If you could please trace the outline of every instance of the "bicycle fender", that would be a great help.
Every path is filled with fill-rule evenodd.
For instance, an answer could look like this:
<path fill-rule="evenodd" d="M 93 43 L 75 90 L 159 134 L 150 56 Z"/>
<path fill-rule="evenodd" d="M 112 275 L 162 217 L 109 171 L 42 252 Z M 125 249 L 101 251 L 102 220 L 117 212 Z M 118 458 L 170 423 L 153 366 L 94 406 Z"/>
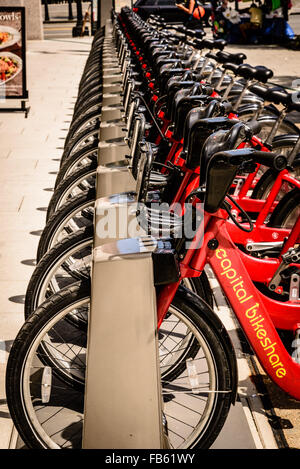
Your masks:
<path fill-rule="evenodd" d="M 291 141 L 292 139 L 293 145 L 295 145 L 299 137 L 298 135 L 292 134 L 281 134 L 283 135 L 278 135 L 274 137 L 273 142 L 273 146 L 275 142 L 276 143 L 287 143 Z"/>
<path fill-rule="evenodd" d="M 238 377 L 237 363 L 235 351 L 227 330 L 219 318 L 210 306 L 200 297 L 185 287 L 180 285 L 176 294 L 184 297 L 184 301 L 193 309 L 197 311 L 202 318 L 213 328 L 218 335 L 223 347 L 230 365 L 231 382 L 232 392 L 231 402 L 234 406 L 237 397 Z"/>
<path fill-rule="evenodd" d="M 276 116 L 266 115 L 262 115 L 257 119 L 259 122 L 270 121 L 276 121 L 277 119 L 277 117 Z M 298 127 L 291 121 L 287 118 L 286 117 L 283 121 L 283 123 L 285 122 L 289 124 L 293 129 L 293 132 L 294 130 L 296 136 L 299 135 L 300 131 Z"/>
<path fill-rule="evenodd" d="M 244 113 L 248 114 L 249 112 L 252 113 L 256 112 L 260 106 L 260 103 L 249 103 L 245 104 L 245 103 L 241 105 L 238 110 L 238 115 L 243 115 Z"/>

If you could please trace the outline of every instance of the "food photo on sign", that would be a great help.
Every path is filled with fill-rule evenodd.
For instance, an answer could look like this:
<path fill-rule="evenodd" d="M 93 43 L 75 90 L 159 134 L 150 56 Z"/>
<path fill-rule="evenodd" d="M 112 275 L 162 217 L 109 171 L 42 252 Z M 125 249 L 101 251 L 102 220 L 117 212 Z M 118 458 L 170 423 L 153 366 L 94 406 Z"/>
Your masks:
<path fill-rule="evenodd" d="M 0 12 L 0 95 L 7 97 L 22 97 L 24 93 L 24 87 L 22 69 L 23 71 L 23 47 L 24 47 L 22 35 L 23 21 L 21 8 L 19 11 L 5 11 L 1 9 Z"/>

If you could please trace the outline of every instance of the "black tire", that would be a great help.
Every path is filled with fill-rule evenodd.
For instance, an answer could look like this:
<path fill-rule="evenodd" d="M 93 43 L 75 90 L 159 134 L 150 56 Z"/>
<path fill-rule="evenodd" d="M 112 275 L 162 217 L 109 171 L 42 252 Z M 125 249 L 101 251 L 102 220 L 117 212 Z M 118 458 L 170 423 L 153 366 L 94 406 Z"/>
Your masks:
<path fill-rule="evenodd" d="M 92 160 L 91 162 L 78 168 L 76 171 L 72 172 L 69 176 L 62 180 L 55 190 L 52 196 L 48 206 L 47 215 L 47 221 L 53 213 L 57 211 L 70 197 L 74 197 L 78 192 L 82 192 L 94 187 L 95 187 L 95 183 L 96 171 L 95 164 Z M 74 193 L 75 189 L 77 192 Z"/>
<path fill-rule="evenodd" d="M 72 120 L 70 126 L 71 129 L 73 125 L 75 125 L 79 120 L 83 119 L 88 116 L 91 112 L 95 112 L 96 111 L 101 112 L 101 102 L 100 104 L 98 100 L 95 100 L 95 101 L 87 106 L 83 106 L 82 112 L 77 114 L 78 115 L 73 115 Z"/>
<path fill-rule="evenodd" d="M 183 281 L 183 283 L 186 287 L 187 288 L 196 294 L 200 297 L 211 307 L 213 307 L 213 293 L 207 276 L 205 271 L 203 271 L 200 277 L 196 277 L 187 279 L 184 279 L 188 281 L 187 282 Z"/>
<path fill-rule="evenodd" d="M 255 199 L 261 199 L 265 200 L 268 196 L 278 175 L 277 171 L 270 169 L 268 169 L 261 177 L 255 186 L 252 193 L 251 197 Z M 293 163 L 293 168 L 290 172 L 290 174 L 300 180 L 300 155 L 297 156 Z M 284 183 L 281 189 L 278 194 L 277 200 L 279 200 L 292 188 L 288 183 Z M 280 152 L 281 146 L 277 144 L 273 144 L 273 152 Z M 283 145 L 287 149 L 288 143 Z M 291 143 L 291 148 L 293 148 L 292 141 Z"/>
<path fill-rule="evenodd" d="M 88 102 L 96 97 L 98 97 L 100 102 L 102 98 L 102 87 L 98 84 L 93 88 L 89 88 L 87 89 L 79 95 L 75 105 L 74 111 L 80 110 L 80 108 L 83 104 L 84 103 Z"/>
<path fill-rule="evenodd" d="M 275 170 L 269 169 L 263 174 L 255 186 L 251 198 L 265 200 L 267 199 L 279 173 Z M 276 200 L 281 200 L 284 195 L 293 188 L 290 184 L 286 182 L 287 183 L 283 183 L 282 187 L 278 193 Z M 299 179 L 300 174 L 300 161 L 296 162 L 295 161 L 294 170 L 289 173 Z"/>
<path fill-rule="evenodd" d="M 82 211 L 89 207 L 93 207 L 96 193 L 94 188 L 84 192 L 66 202 L 60 209 L 49 218 L 40 238 L 37 253 L 37 262 L 39 262 L 45 253 L 55 245 L 56 241 L 61 241 L 57 239 L 57 235 L 70 217 L 74 219 L 75 216 L 80 217 L 78 229 L 82 228 L 91 224 L 92 220 L 84 216 L 82 218 L 81 215 Z M 68 230 L 69 234 L 75 230 Z"/>
<path fill-rule="evenodd" d="M 70 128 L 68 134 L 66 138 L 66 145 L 70 140 L 70 139 L 80 132 L 85 128 L 89 127 L 88 123 L 92 124 L 97 121 L 99 127 L 100 126 L 101 116 L 101 111 L 97 110 L 91 112 L 82 118 L 78 119 Z"/>
<path fill-rule="evenodd" d="M 95 77 L 87 82 L 88 83 L 82 84 L 82 85 L 79 90 L 78 97 L 82 92 L 83 94 L 91 87 L 95 87 L 93 86 L 98 85 L 100 89 L 102 87 L 101 82 L 100 75 L 95 74 Z"/>
<path fill-rule="evenodd" d="M 77 127 L 79 121 L 84 121 L 84 120 L 89 118 L 89 116 L 95 113 L 101 113 L 101 104 L 97 103 L 93 105 L 93 106 L 86 110 L 86 111 L 82 116 L 80 115 L 72 119 L 70 126 L 70 130 L 68 131 L 72 132 L 72 129 Z"/>
<path fill-rule="evenodd" d="M 272 227 L 281 228 L 287 228 L 289 229 L 293 227 L 295 222 L 300 214 L 300 190 L 296 188 L 289 192 L 283 197 L 275 208 L 271 216 L 269 221 L 268 226 Z"/>
<path fill-rule="evenodd" d="M 73 115 L 73 119 L 75 119 L 79 117 L 80 116 L 82 116 L 88 112 L 89 112 L 92 107 L 96 104 L 98 104 L 101 108 L 101 96 L 99 95 L 97 96 L 93 96 L 91 97 L 86 101 L 82 104 L 81 108 L 77 109 L 75 109 Z"/>
<path fill-rule="evenodd" d="M 101 110 L 101 103 L 98 98 L 97 98 L 90 101 L 81 108 L 80 113 L 79 111 L 73 114 L 71 125 L 75 120 L 84 116 L 90 112 L 91 112 L 92 109 L 96 109 L 97 108 Z"/>
<path fill-rule="evenodd" d="M 55 339 L 55 328 L 61 328 L 70 309 L 88 306 L 90 287 L 88 283 L 79 282 L 53 296 L 41 305 L 22 327 L 13 344 L 7 364 L 6 379 L 6 390 L 8 406 L 14 423 L 22 439 L 29 448 L 41 448 L 62 447 L 61 436 L 65 438 L 64 443 L 68 442 L 70 447 L 80 447 L 82 427 L 75 429 L 76 434 L 71 436 L 69 430 L 74 423 L 70 420 L 70 413 L 74 411 L 77 423 L 83 412 L 84 385 L 77 387 L 67 383 L 65 377 L 62 382 L 59 378 L 62 368 L 65 373 L 74 373 L 75 358 L 68 357 L 73 368 L 67 365 L 65 357 L 62 364 L 58 361 L 60 354 L 46 357 L 45 353 L 50 350 L 48 341 L 52 338 L 52 346 L 68 345 L 71 338 L 69 330 L 65 329 L 65 336 Z M 217 437 L 224 424 L 230 408 L 233 389 L 229 362 L 224 347 L 222 334 L 204 320 L 197 309 L 188 299 L 184 288 L 179 288 L 168 313 L 169 317 L 163 322 L 162 327 L 169 332 L 171 338 L 180 336 L 174 326 L 174 319 L 180 327 L 184 326 L 185 334 L 192 334 L 199 343 L 200 356 L 197 364 L 199 376 L 202 381 L 198 393 L 201 397 L 197 396 L 187 403 L 181 400 L 185 391 L 191 400 L 191 383 L 183 377 L 179 377 L 183 391 L 177 396 L 175 392 L 177 382 L 166 382 L 162 377 L 162 384 L 164 403 L 164 414 L 167 420 L 171 447 L 186 448 L 209 448 Z M 45 364 L 51 364 L 54 376 L 48 403 L 41 406 L 41 375 Z M 61 428 L 62 419 L 59 420 L 59 433 L 49 420 L 58 418 L 58 412 L 68 411 L 67 428 Z M 78 365 L 77 374 L 84 377 L 85 364 L 80 341 L 80 347 L 82 362 Z M 192 413 L 194 421 L 197 414 L 197 421 L 190 425 L 182 420 L 190 418 Z M 185 434 L 179 435 L 182 428 L 177 425 L 180 421 L 185 427 Z M 177 341 L 177 354 L 182 344 L 181 336 Z M 45 425 L 45 411 L 48 419 Z M 73 437 L 74 445 L 69 441 Z M 190 405 L 190 412 L 186 411 Z M 38 364 L 39 359 L 43 364 Z"/>
<path fill-rule="evenodd" d="M 55 189 L 60 183 L 60 182 L 72 172 L 79 168 L 81 166 L 92 161 L 96 168 L 98 164 L 98 151 L 97 146 L 94 142 L 93 144 L 87 146 L 75 153 L 70 156 L 67 161 L 64 162 L 60 167 L 59 171 L 57 175 L 55 185 Z"/>
<path fill-rule="evenodd" d="M 97 124 L 92 126 L 88 129 L 85 129 L 71 139 L 64 150 L 61 160 L 62 163 L 67 160 L 68 160 L 71 155 L 83 148 L 86 148 L 86 146 L 91 144 L 98 145 L 99 139 L 99 125 Z"/>
<path fill-rule="evenodd" d="M 268 135 L 272 127 L 277 120 L 277 116 L 270 116 L 264 115 L 257 118 L 258 122 L 260 122 L 261 126 L 261 131 L 256 135 L 264 141 Z M 294 123 L 285 118 L 279 127 L 275 135 L 278 136 L 286 134 L 299 135 L 299 128 L 296 127 Z M 239 116 L 242 121 L 247 121 L 253 119 L 253 114 L 246 114 L 246 113 Z"/>
<path fill-rule="evenodd" d="M 92 248 L 94 231 L 93 226 L 89 226 L 68 236 L 58 243 L 43 256 L 35 268 L 30 280 L 26 291 L 24 309 L 25 320 L 33 313 L 42 302 L 56 292 L 52 284 L 50 290 L 47 285 L 49 281 L 49 277 L 50 273 L 54 274 L 65 259 L 71 255 L 75 263 L 79 258 L 79 253 L 85 252 L 89 251 L 88 245 Z M 62 282 L 57 281 L 55 287 L 59 290 L 66 287 L 69 284 L 74 283 L 80 280 L 88 279 L 90 274 L 88 270 L 83 271 L 71 270 L 69 264 L 63 267 L 64 273 L 69 275 L 67 279 L 65 275 L 62 279 Z M 43 291 L 47 292 L 44 299 L 41 296 Z"/>

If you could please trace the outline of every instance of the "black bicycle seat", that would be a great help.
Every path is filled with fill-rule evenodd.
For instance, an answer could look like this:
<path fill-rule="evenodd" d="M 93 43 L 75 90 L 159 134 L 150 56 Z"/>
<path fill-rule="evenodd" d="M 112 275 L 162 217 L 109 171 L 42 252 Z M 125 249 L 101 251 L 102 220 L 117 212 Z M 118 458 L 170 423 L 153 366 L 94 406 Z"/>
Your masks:
<path fill-rule="evenodd" d="M 217 50 L 222 51 L 227 44 L 227 42 L 223 39 L 217 39 L 215 40 L 214 41 L 214 49 L 219 49 Z"/>
<path fill-rule="evenodd" d="M 240 66 L 236 64 L 230 62 L 226 62 L 223 64 L 223 68 L 226 70 L 229 70 L 233 72 L 235 74 L 237 74 Z"/>
<path fill-rule="evenodd" d="M 218 59 L 218 58 L 217 54 L 213 53 L 214 52 L 210 52 L 206 54 L 206 57 L 210 58 L 216 61 L 217 63 Z"/>
<path fill-rule="evenodd" d="M 249 64 L 243 64 L 238 67 L 237 72 L 238 75 L 246 79 L 258 78 L 257 77 L 258 72 L 257 69 Z"/>
<path fill-rule="evenodd" d="M 242 64 L 245 59 L 246 59 L 246 55 L 242 53 L 238 53 L 234 54 L 235 53 L 229 53 L 225 51 L 218 51 L 216 55 L 217 57 L 218 62 L 223 63 L 227 63 L 225 62 L 232 63 L 239 65 Z"/>
<path fill-rule="evenodd" d="M 211 50 L 215 48 L 214 47 L 215 41 L 212 39 L 203 39 L 202 42 L 203 48 L 206 48 Z"/>
<path fill-rule="evenodd" d="M 275 104 L 279 104 L 288 105 L 290 101 L 290 94 L 286 92 L 283 88 L 279 87 L 275 87 L 267 89 L 266 98 L 269 101 Z"/>
<path fill-rule="evenodd" d="M 255 78 L 259 81 L 265 83 L 271 78 L 273 77 L 273 71 L 270 69 L 264 66 L 263 66 L 260 65 L 255 67 L 256 71 Z"/>
<path fill-rule="evenodd" d="M 194 36 L 197 38 L 201 39 L 207 34 L 203 31 L 205 30 L 199 29 L 195 29 L 194 32 Z"/>
<path fill-rule="evenodd" d="M 195 35 L 195 31 L 191 29 L 186 29 L 185 33 L 187 36 L 194 37 Z"/>
<path fill-rule="evenodd" d="M 249 88 L 251 92 L 252 92 L 258 96 L 264 99 L 268 99 L 267 98 L 269 92 L 269 89 L 261 85 L 257 84 L 255 84 Z M 270 101 L 272 101 L 271 99 Z"/>
<path fill-rule="evenodd" d="M 194 42 L 194 48 L 198 50 L 201 50 L 205 48 L 206 46 L 204 44 L 204 40 L 200 39 L 195 39 Z"/>

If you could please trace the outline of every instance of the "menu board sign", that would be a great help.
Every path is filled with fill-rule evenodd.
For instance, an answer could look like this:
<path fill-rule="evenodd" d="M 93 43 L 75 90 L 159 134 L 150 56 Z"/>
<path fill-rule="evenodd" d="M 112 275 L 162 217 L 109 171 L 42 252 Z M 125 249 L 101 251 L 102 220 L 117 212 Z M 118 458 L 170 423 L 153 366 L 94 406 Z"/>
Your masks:
<path fill-rule="evenodd" d="M 26 60 L 25 17 L 25 7 L 0 7 L 0 97 L 3 99 L 23 99 L 28 97 L 26 86 Z"/>

